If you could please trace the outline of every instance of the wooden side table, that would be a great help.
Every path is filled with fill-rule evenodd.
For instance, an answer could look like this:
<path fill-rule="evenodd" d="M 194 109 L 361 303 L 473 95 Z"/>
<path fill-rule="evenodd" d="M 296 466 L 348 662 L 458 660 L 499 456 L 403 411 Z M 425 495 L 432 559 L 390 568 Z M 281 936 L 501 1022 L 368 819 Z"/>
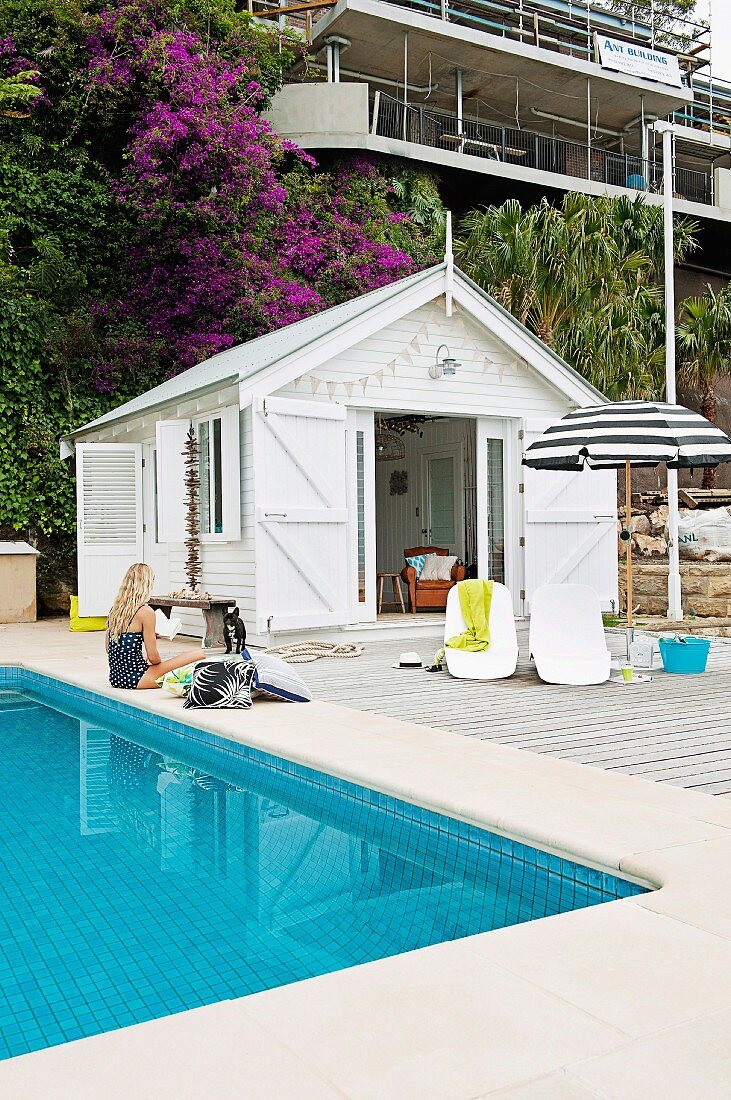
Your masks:
<path fill-rule="evenodd" d="M 225 645 L 223 620 L 229 608 L 236 605 L 236 599 L 217 597 L 212 597 L 208 599 L 188 600 L 171 597 L 163 597 L 151 596 L 148 601 L 149 606 L 154 610 L 161 609 L 168 619 L 173 608 L 197 608 L 203 611 L 206 629 L 203 644 L 203 648 L 219 648 Z"/>
<path fill-rule="evenodd" d="M 378 572 L 376 577 L 377 583 L 377 605 L 378 613 L 381 613 L 383 598 L 383 590 L 384 582 L 387 578 L 391 578 L 393 596 L 395 597 L 394 602 L 399 603 L 401 608 L 402 614 L 406 612 L 400 581 L 400 574 L 396 572 Z"/>

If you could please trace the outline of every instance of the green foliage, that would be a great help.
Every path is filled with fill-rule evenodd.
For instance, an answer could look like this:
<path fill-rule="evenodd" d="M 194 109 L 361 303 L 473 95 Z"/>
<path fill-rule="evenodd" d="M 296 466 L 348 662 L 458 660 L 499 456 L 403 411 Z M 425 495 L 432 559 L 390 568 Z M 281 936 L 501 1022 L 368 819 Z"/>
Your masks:
<path fill-rule="evenodd" d="M 716 385 L 719 378 L 731 375 L 731 287 L 727 286 L 717 294 L 708 284 L 703 295 L 686 299 L 681 303 L 677 336 L 677 349 L 680 362 L 679 381 L 701 393 L 701 414 L 714 423 L 717 417 Z M 715 484 L 715 470 L 707 467 L 704 471 L 703 488 L 713 488 Z"/>
<path fill-rule="evenodd" d="M 462 269 L 611 399 L 655 397 L 661 390 L 664 353 L 664 325 L 662 297 L 658 284 L 662 269 L 663 249 L 662 210 L 639 199 L 592 197 L 570 192 L 558 208 L 545 201 L 524 211 L 514 199 L 501 207 L 472 212 L 464 221 L 463 232 L 454 249 Z M 695 248 L 695 226 L 684 218 L 676 222 L 675 250 L 678 260 Z"/>

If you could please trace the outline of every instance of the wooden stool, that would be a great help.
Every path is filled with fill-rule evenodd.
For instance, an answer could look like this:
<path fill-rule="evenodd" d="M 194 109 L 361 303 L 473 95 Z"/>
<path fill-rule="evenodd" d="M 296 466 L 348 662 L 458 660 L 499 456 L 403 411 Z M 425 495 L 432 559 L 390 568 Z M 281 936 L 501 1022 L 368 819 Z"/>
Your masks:
<path fill-rule="evenodd" d="M 393 595 L 395 597 L 394 602 L 400 604 L 402 613 L 406 613 L 400 581 L 400 574 L 396 572 L 377 572 L 377 579 L 378 613 L 381 613 L 383 600 L 383 589 L 385 578 L 391 578 Z"/>

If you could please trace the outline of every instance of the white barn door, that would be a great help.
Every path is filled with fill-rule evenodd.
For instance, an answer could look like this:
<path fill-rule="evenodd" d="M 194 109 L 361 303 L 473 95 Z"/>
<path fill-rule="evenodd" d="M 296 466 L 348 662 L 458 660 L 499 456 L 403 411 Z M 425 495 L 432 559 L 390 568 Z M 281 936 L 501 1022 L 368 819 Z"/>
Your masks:
<path fill-rule="evenodd" d="M 542 584 L 579 583 L 586 584 L 596 589 L 605 610 L 618 606 L 617 505 L 617 471 L 583 471 L 579 473 L 563 473 L 522 467 L 525 517 L 525 611 L 529 611 L 533 592 Z M 552 423 L 539 424 L 530 420 L 525 429 L 524 450 Z"/>
<path fill-rule="evenodd" d="M 78 552 L 78 591 L 80 616 L 106 616 L 126 570 L 131 564 L 143 560 L 142 449 L 140 444 L 78 444 L 76 450 Z"/>
<path fill-rule="evenodd" d="M 346 468 L 346 407 L 322 402 L 267 397 L 254 399 L 253 414 L 254 493 L 256 525 L 256 623 L 259 632 L 304 629 L 344 624 L 352 619 L 348 530 L 348 504 Z"/>

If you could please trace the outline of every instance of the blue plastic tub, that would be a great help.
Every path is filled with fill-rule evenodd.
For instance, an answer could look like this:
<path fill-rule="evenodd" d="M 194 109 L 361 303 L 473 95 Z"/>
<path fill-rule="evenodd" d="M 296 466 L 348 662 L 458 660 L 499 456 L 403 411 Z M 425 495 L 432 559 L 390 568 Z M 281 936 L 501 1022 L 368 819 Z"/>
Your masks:
<path fill-rule="evenodd" d="M 710 646 L 710 640 L 686 635 L 681 641 L 675 638 L 659 638 L 659 644 L 664 670 L 669 673 L 688 674 L 705 673 Z"/>

